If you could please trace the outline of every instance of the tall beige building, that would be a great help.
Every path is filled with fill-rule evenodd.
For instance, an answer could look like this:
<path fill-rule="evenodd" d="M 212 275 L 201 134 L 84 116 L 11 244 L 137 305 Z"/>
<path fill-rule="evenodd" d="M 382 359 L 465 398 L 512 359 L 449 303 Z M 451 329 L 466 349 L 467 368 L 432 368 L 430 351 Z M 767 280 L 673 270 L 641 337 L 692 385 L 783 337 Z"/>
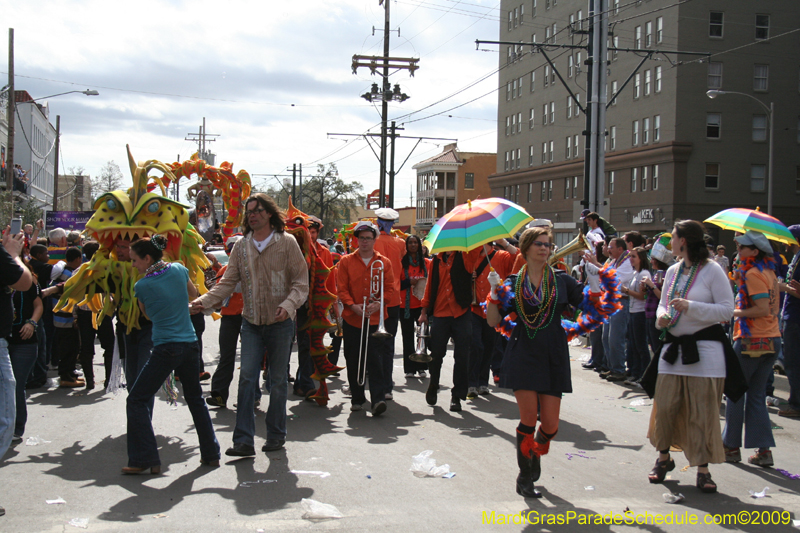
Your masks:
<path fill-rule="evenodd" d="M 800 222 L 800 20 L 800 6 L 796 0 L 696 0 L 682 4 L 673 0 L 609 0 L 610 47 L 708 52 L 710 57 L 654 53 L 638 67 L 646 53 L 608 52 L 608 99 L 637 71 L 608 108 L 605 140 L 604 215 L 621 231 L 636 230 L 649 235 L 671 229 L 675 219 L 704 219 L 727 207 L 767 208 L 769 153 L 769 104 L 774 104 L 773 214 L 789 225 Z M 497 171 L 489 179 L 493 194 L 515 200 L 537 217 L 553 219 L 559 245 L 573 237 L 584 194 L 584 143 L 585 117 L 542 55 L 524 46 L 502 46 L 500 58 Z M 499 41 L 587 44 L 588 2 L 584 0 L 502 0 Z M 586 50 L 552 48 L 547 51 L 564 80 L 585 106 L 587 85 Z M 732 232 L 719 232 L 712 226 L 708 231 L 725 242 L 732 240 Z M 705 94 L 711 89 L 742 93 L 720 95 L 712 100 Z"/>

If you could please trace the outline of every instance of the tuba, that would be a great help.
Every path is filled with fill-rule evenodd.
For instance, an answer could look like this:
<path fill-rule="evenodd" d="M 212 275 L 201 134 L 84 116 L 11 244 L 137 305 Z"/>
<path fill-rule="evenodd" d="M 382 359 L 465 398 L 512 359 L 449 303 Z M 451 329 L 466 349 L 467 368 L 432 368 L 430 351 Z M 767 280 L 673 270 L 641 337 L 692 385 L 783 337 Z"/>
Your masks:
<path fill-rule="evenodd" d="M 426 339 L 430 337 L 429 328 L 429 324 L 415 324 L 416 342 L 416 349 L 414 354 L 409 355 L 409 360 L 418 363 L 428 363 L 432 361 L 432 357 L 427 353 L 426 346 Z"/>
<path fill-rule="evenodd" d="M 574 239 L 558 250 L 550 257 L 548 261 L 549 265 L 554 265 L 563 258 L 570 255 L 584 250 L 591 251 L 594 249 L 592 245 L 580 229 L 578 234 Z"/>

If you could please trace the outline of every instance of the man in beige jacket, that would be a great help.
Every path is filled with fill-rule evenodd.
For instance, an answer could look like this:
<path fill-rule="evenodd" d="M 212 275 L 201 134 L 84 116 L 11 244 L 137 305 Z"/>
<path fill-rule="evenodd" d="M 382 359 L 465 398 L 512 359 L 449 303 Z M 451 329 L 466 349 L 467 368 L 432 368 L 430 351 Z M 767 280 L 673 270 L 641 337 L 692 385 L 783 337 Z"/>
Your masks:
<path fill-rule="evenodd" d="M 254 403 L 261 363 L 266 351 L 271 385 L 270 401 L 266 416 L 267 440 L 262 451 L 273 451 L 284 447 L 286 432 L 286 404 L 288 388 L 288 367 L 294 330 L 296 311 L 308 297 L 309 287 L 307 264 L 295 239 L 284 233 L 284 216 L 273 199 L 261 192 L 249 197 L 245 204 L 244 237 L 234 247 L 225 273 L 212 290 L 189 304 L 193 313 L 218 307 L 231 294 L 240 282 L 243 301 L 241 340 L 241 361 L 236 424 L 233 436 L 233 446 L 226 451 L 226 456 L 255 456 L 254 442 L 255 428 Z"/>

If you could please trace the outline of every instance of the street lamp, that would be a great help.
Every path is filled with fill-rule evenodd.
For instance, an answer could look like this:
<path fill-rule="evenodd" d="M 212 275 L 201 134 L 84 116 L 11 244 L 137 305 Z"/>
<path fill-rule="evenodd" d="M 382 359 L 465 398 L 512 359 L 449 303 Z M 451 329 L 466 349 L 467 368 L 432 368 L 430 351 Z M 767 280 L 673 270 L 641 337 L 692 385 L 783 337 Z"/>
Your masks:
<path fill-rule="evenodd" d="M 40 100 L 51 98 L 68 94 L 76 93 L 80 93 L 89 96 L 98 96 L 99 92 L 95 90 L 91 90 L 87 89 L 82 91 L 76 90 L 59 93 L 56 94 L 29 100 L 22 102 L 18 103 L 23 103 L 34 102 Z"/>
<path fill-rule="evenodd" d="M 733 94 L 747 97 L 755 101 L 766 110 L 769 123 L 769 147 L 768 166 L 767 189 L 767 213 L 772 216 L 773 204 L 773 138 L 774 126 L 773 122 L 774 114 L 774 105 L 771 101 L 769 106 L 757 98 L 749 94 L 740 92 L 717 90 L 707 90 L 706 94 L 711 100 L 720 95 Z"/>

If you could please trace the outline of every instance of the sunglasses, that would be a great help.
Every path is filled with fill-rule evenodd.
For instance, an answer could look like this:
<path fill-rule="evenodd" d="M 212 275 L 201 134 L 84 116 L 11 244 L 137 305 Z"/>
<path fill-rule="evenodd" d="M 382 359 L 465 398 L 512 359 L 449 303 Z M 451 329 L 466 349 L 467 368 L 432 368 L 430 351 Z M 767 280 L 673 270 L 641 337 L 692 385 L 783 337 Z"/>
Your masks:
<path fill-rule="evenodd" d="M 546 248 L 550 249 L 554 247 L 555 245 L 551 243 L 548 242 L 534 241 L 531 244 L 541 248 Z"/>

